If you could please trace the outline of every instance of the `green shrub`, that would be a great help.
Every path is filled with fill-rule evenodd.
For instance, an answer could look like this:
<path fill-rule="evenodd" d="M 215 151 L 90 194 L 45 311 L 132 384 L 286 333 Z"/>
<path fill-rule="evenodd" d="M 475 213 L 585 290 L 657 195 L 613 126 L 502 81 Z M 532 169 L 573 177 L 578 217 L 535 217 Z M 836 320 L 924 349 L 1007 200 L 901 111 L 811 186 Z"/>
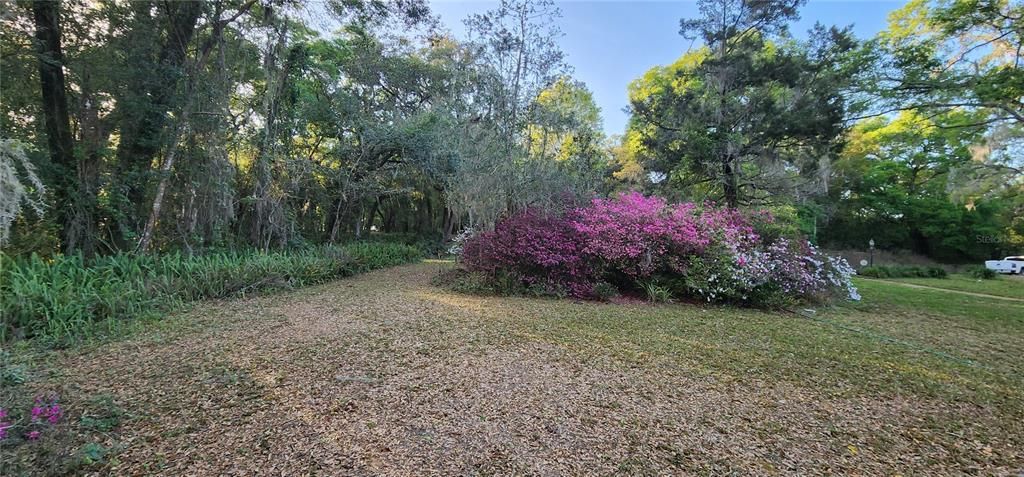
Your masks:
<path fill-rule="evenodd" d="M 8 351 L 0 349 L 0 385 L 5 386 L 11 386 L 23 384 L 27 381 L 28 367 L 23 364 L 14 362 L 12 355 Z"/>
<path fill-rule="evenodd" d="M 560 284 L 548 281 L 539 281 L 532 283 L 526 283 L 517 275 L 501 271 L 492 274 L 458 268 L 454 268 L 442 271 L 432 280 L 432 284 L 458 292 L 479 295 L 523 296 L 564 298 L 569 296 L 568 290 Z"/>
<path fill-rule="evenodd" d="M 870 267 L 865 267 L 858 271 L 858 275 L 873 278 L 890 278 L 889 271 L 889 267 L 879 266 L 868 266 Z"/>
<path fill-rule="evenodd" d="M 774 284 L 766 284 L 765 286 L 759 287 L 751 292 L 751 294 L 744 298 L 747 302 L 755 304 L 760 308 L 769 309 L 791 309 L 800 304 L 798 298 L 787 292 Z"/>
<path fill-rule="evenodd" d="M 594 297 L 601 301 L 609 301 L 621 295 L 617 287 L 607 282 L 602 281 L 597 283 L 593 287 L 593 293 Z"/>
<path fill-rule="evenodd" d="M 874 266 L 862 268 L 858 273 L 859 275 L 874 278 L 946 278 L 948 275 L 944 268 L 932 266 L 925 267 L 919 266 Z"/>
<path fill-rule="evenodd" d="M 860 276 L 872 278 L 889 278 L 885 273 L 884 267 L 868 266 L 870 267 L 863 267 L 857 272 Z"/>
<path fill-rule="evenodd" d="M 432 257 L 437 257 L 447 255 L 447 246 L 439 236 L 429 236 L 420 234 L 408 233 L 389 233 L 375 232 L 368 235 L 366 240 L 372 243 L 381 243 L 400 244 L 412 246 L 418 248 L 425 256 Z"/>
<path fill-rule="evenodd" d="M 86 265 L 80 256 L 61 256 L 48 261 L 34 255 L 26 259 L 16 259 L 0 254 L 0 343 L 16 338 L 44 338 L 58 345 L 92 334 L 100 323 L 111 328 L 123 321 L 165 312 L 190 301 L 244 295 L 269 289 L 305 286 L 375 269 L 415 261 L 423 256 L 418 249 L 409 245 L 359 242 L 340 246 L 325 246 L 273 252 L 237 251 L 190 256 L 177 253 L 162 255 L 138 255 L 124 254 L 101 258 Z"/>
<path fill-rule="evenodd" d="M 534 297 L 542 297 L 565 298 L 570 296 L 567 288 L 560 284 L 546 281 L 541 281 L 527 285 L 522 287 L 521 280 L 517 280 L 510 282 L 511 288 L 506 291 L 499 290 L 499 293 L 507 295 L 525 294 Z M 518 293 L 517 290 L 524 290 Z"/>
<path fill-rule="evenodd" d="M 84 408 L 79 422 L 82 427 L 89 430 L 105 433 L 110 432 L 120 424 L 126 413 L 114 400 L 114 396 L 107 394 L 102 394 L 91 398 Z"/>
<path fill-rule="evenodd" d="M 983 280 L 989 280 L 997 278 L 997 273 L 993 270 L 987 268 L 983 266 L 971 266 L 964 272 L 969 276 L 976 279 Z"/>

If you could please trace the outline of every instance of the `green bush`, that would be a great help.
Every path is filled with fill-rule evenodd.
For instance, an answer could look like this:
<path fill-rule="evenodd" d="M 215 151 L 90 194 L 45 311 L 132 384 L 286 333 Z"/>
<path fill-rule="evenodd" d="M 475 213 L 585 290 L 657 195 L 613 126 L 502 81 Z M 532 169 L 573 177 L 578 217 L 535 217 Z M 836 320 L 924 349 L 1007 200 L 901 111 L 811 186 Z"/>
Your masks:
<path fill-rule="evenodd" d="M 926 267 L 925 271 L 929 278 L 946 278 L 947 274 L 946 270 L 939 267 L 930 266 L 932 267 Z"/>
<path fill-rule="evenodd" d="M 454 268 L 439 272 L 432 280 L 432 284 L 458 292 L 477 295 L 491 295 L 565 298 L 569 295 L 566 289 L 556 284 L 541 281 L 531 284 L 526 284 L 518 277 L 509 273 L 499 272 L 492 274 L 466 270 L 461 268 Z"/>
<path fill-rule="evenodd" d="M 946 278 L 947 274 L 946 270 L 940 267 L 930 266 L 925 267 L 921 266 L 873 266 L 861 269 L 858 273 L 859 275 L 874 278 Z"/>
<path fill-rule="evenodd" d="M 620 296 L 620 293 L 617 287 L 607 282 L 602 281 L 597 283 L 593 286 L 593 293 L 596 298 L 601 301 L 609 301 Z"/>
<path fill-rule="evenodd" d="M 868 266 L 863 268 L 858 271 L 858 275 L 871 278 L 888 278 L 887 272 L 885 267 Z"/>
<path fill-rule="evenodd" d="M 402 244 L 412 246 L 418 248 L 425 256 L 432 257 L 437 257 L 447 255 L 447 247 L 443 240 L 438 236 L 429 236 L 420 234 L 406 233 L 381 233 L 375 232 L 368 235 L 367 238 L 371 243 L 381 243 Z"/>
<path fill-rule="evenodd" d="M 12 356 L 8 351 L 0 349 L 0 385 L 5 386 L 13 386 L 22 384 L 27 381 L 28 367 L 24 364 L 15 362 Z"/>
<path fill-rule="evenodd" d="M 989 280 L 997 278 L 997 273 L 993 270 L 987 268 L 983 266 L 971 266 L 964 272 L 969 276 L 976 279 L 983 280 Z"/>
<path fill-rule="evenodd" d="M 48 261 L 34 255 L 26 259 L 17 259 L 0 254 L 0 343 L 16 338 L 42 338 L 61 344 L 91 334 L 99 323 L 114 327 L 121 321 L 168 311 L 188 301 L 244 295 L 267 289 L 299 287 L 384 267 L 410 262 L 421 258 L 421 251 L 408 245 L 358 242 L 340 246 L 325 246 L 273 252 L 236 251 L 189 257 L 180 253 L 161 255 L 138 255 L 124 254 L 107 257 L 85 264 L 80 256 L 61 256 Z"/>

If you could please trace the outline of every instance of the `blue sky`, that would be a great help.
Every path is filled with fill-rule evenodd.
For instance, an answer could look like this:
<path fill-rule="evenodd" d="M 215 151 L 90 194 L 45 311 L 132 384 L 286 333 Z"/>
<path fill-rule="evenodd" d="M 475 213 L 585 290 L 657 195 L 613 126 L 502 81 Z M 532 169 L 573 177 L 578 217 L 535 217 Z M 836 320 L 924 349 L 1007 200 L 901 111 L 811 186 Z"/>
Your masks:
<path fill-rule="evenodd" d="M 671 63 L 689 48 L 690 42 L 677 34 L 679 18 L 697 16 L 696 2 L 690 1 L 615 1 L 577 0 L 556 2 L 563 15 L 558 23 L 564 35 L 560 40 L 560 44 L 574 70 L 574 76 L 588 85 L 602 110 L 605 131 L 609 134 L 622 134 L 628 117 L 622 110 L 628 103 L 626 91 L 627 84 L 653 66 Z M 871 37 L 885 27 L 888 13 L 904 4 L 898 1 L 841 1 L 811 0 L 801 11 L 802 20 L 791 26 L 794 34 L 801 34 L 818 22 L 828 25 L 853 25 L 855 34 L 862 38 Z M 462 20 L 469 14 L 482 12 L 494 7 L 496 2 L 481 0 L 432 0 L 431 5 L 446 26 L 459 37 L 465 34 Z"/>

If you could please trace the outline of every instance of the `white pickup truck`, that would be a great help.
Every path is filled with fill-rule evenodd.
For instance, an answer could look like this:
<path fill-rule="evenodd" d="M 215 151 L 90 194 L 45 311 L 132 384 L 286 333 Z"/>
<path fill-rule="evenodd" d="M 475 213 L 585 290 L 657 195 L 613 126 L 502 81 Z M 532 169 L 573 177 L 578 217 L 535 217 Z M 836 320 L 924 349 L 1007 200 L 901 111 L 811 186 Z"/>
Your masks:
<path fill-rule="evenodd" d="M 985 262 L 985 267 L 998 273 L 1019 274 L 1024 273 L 1024 256 L 1009 256 L 1002 260 L 990 260 Z"/>

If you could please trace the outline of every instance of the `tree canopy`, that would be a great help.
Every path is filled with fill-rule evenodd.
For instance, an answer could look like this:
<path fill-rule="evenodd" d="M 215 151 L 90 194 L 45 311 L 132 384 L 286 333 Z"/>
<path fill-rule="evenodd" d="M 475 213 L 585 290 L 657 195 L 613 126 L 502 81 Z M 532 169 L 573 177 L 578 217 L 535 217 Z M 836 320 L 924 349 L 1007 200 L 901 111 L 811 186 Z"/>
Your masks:
<path fill-rule="evenodd" d="M 721 202 L 732 207 L 767 206 L 825 245 L 857 247 L 871 237 L 887 247 L 909 249 L 948 261 L 974 260 L 1010 251 L 1024 242 L 1021 148 L 1024 144 L 1024 77 L 1020 71 L 1024 5 L 1013 0 L 913 0 L 891 14 L 888 28 L 874 38 L 855 39 L 848 27 L 818 25 L 799 35 L 790 32 L 803 0 L 700 0 L 698 16 L 680 20 L 681 43 L 692 41 L 673 64 L 654 67 L 628 85 L 630 123 L 621 136 L 605 137 L 600 108 L 559 47 L 559 10 L 551 0 L 501 0 L 492 10 L 466 18 L 464 39 L 444 29 L 423 0 L 378 1 L 368 0 L 199 0 L 179 2 L 45 0 L 9 4 L 0 29 L 2 96 L 0 103 L 0 241 L 6 254 L 100 254 L 247 247 L 267 249 L 344 240 L 374 232 L 406 233 L 443 241 L 462 228 L 488 229 L 502 217 L 527 209 L 560 209 L 612 191 L 644 190 L 674 199 Z"/>
<path fill-rule="evenodd" d="M 263 249 L 334 240 L 375 230 L 445 237 L 461 224 L 486 227 L 507 210 L 552 202 L 557 190 L 594 190 L 601 174 L 574 173 L 583 163 L 596 170 L 604 162 L 599 113 L 583 83 L 572 79 L 557 47 L 556 8 L 543 1 L 505 1 L 493 11 L 467 20 L 473 37 L 460 41 L 441 29 L 424 2 L 331 1 L 326 4 L 286 0 L 216 0 L 160 3 L 56 0 L 18 4 L 5 19 L 2 37 L 5 89 L 0 124 L 5 141 L 4 178 L 17 186 L 4 190 L 4 231 L 14 222 L 8 250 L 92 254 L 160 249 L 251 246 Z M 7 75 L 18 75 L 27 81 L 10 83 Z"/>
<path fill-rule="evenodd" d="M 848 31 L 818 26 L 809 33 L 809 41 L 799 41 L 788 35 L 787 22 L 795 18 L 799 2 L 757 2 L 709 0 L 699 3 L 703 17 L 681 22 L 681 34 L 704 39 L 704 46 L 686 53 L 671 66 L 653 69 L 631 85 L 630 98 L 633 115 L 629 131 L 641 137 L 653 168 L 668 175 L 670 184 L 703 191 L 733 206 L 791 198 L 799 199 L 817 189 L 823 189 L 829 161 L 843 138 L 845 103 L 841 93 L 847 73 L 842 59 L 856 45 Z"/>

